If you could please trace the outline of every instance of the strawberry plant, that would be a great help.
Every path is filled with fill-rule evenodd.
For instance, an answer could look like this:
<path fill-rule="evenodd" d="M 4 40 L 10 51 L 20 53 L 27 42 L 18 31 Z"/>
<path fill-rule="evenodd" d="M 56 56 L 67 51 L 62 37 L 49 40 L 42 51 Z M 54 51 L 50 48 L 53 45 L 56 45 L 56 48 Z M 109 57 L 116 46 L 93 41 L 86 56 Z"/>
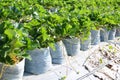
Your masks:
<path fill-rule="evenodd" d="M 111 29 L 119 25 L 120 25 L 120 7 L 119 9 L 120 4 L 118 0 L 109 0 L 105 1 L 97 0 L 99 1 L 91 0 L 84 0 L 86 1 L 80 0 L 82 1 L 76 0 L 69 0 L 63 1 L 57 0 L 53 2 L 52 0 L 40 0 L 42 1 L 34 0 L 25 1 L 17 0 L 13 1 L 13 0 L 6 1 L 2 0 L 0 0 L 0 40 L 1 50 L 0 48 L 1 53 L 5 53 L 1 56 L 6 56 L 10 49 L 14 48 L 13 52 L 15 53 L 16 52 L 16 48 L 20 48 L 17 51 L 24 51 L 23 48 L 26 50 L 29 49 L 40 48 L 50 46 L 55 42 L 63 39 L 64 38 L 69 38 L 78 37 L 84 39 L 86 39 L 89 35 L 91 29 L 98 29 L 102 27 L 104 27 L 108 29 Z M 4 47 L 8 47 L 9 46 L 8 52 L 4 52 Z M 11 44 L 15 45 L 16 46 L 11 46 Z M 20 35 L 17 38 L 16 35 Z"/>
<path fill-rule="evenodd" d="M 26 52 L 26 46 L 27 40 L 26 42 L 27 34 L 23 32 L 21 28 L 19 29 L 20 28 L 15 28 L 12 23 L 9 22 L 11 21 L 5 21 L 1 23 L 2 31 L 0 35 L 1 35 L 0 38 L 0 44 L 1 42 L 0 46 L 1 44 L 0 49 L 0 62 L 7 64 L 14 64 L 20 62 L 18 61 L 22 61 L 20 60 L 24 58 L 28 58 L 30 57 L 26 54 L 25 50 Z"/>
<path fill-rule="evenodd" d="M 25 18 L 23 17 L 28 15 L 24 13 L 24 9 L 25 11 L 26 9 L 25 5 L 24 6 L 19 4 L 20 2 L 21 1 L 13 1 L 11 0 L 7 1 L 1 0 L 0 3 L 0 29 L 1 27 L 0 32 L 0 62 L 11 65 L 14 64 L 18 63 L 19 62 L 24 58 L 30 58 L 28 54 L 26 54 L 26 51 L 28 48 L 26 44 L 28 43 L 27 36 L 28 38 L 28 34 L 24 31 L 23 25 L 23 22 L 27 22 L 28 18 L 31 18 L 29 17 Z M 26 2 L 21 2 L 27 5 L 29 4 Z"/>

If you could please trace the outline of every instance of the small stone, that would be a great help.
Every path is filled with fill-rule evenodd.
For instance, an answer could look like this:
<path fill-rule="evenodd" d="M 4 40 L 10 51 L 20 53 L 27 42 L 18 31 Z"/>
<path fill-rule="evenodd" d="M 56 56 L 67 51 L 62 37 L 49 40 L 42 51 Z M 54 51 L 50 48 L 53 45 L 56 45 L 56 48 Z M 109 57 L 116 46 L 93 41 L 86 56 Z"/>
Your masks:
<path fill-rule="evenodd" d="M 112 68 L 112 65 L 110 64 L 105 65 L 110 69 Z"/>

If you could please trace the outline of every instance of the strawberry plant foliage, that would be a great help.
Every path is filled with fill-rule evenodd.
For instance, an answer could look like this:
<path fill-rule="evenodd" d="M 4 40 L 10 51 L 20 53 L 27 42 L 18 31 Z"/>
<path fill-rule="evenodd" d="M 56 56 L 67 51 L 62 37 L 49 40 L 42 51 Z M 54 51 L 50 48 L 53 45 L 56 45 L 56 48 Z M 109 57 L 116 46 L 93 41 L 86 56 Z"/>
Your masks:
<path fill-rule="evenodd" d="M 23 8 L 19 5 L 19 1 L 13 1 L 9 0 L 9 1 L 0 0 L 0 29 L 1 27 L 0 32 L 0 62 L 7 64 L 11 64 L 9 65 L 15 64 L 22 60 L 24 58 L 30 58 L 28 54 L 26 54 L 26 51 L 28 48 L 26 44 L 28 43 L 27 39 L 28 35 L 24 30 L 23 32 L 23 24 L 22 22 L 23 18 L 25 15 L 23 11 L 24 10 L 26 9 L 21 9 Z"/>
<path fill-rule="evenodd" d="M 26 46 L 27 41 L 25 39 L 27 38 L 26 33 L 23 33 L 23 31 L 17 28 L 14 28 L 14 25 L 13 27 L 11 22 L 11 27 L 6 27 L 4 26 L 8 24 L 4 24 L 3 27 L 3 32 L 0 37 L 1 38 L 0 41 L 1 44 L 0 49 L 0 62 L 7 64 L 13 64 L 18 63 L 21 59 L 26 57 L 27 58 L 29 57 L 27 56 L 23 56 L 28 54 L 25 54 Z"/>
<path fill-rule="evenodd" d="M 36 48 L 41 48 L 50 46 L 53 47 L 53 43 L 57 41 L 61 40 L 64 38 L 72 38 L 76 37 L 84 39 L 86 39 L 89 35 L 91 29 L 98 29 L 102 27 L 107 27 L 105 28 L 111 29 L 120 25 L 120 4 L 119 0 L 68 0 L 54 0 L 56 1 L 50 0 L 4 0 L 0 0 L 0 49 L 0 62 L 2 62 L 8 64 L 13 64 L 17 62 L 16 60 L 20 61 L 22 58 L 27 57 L 26 50 L 28 50 Z"/>

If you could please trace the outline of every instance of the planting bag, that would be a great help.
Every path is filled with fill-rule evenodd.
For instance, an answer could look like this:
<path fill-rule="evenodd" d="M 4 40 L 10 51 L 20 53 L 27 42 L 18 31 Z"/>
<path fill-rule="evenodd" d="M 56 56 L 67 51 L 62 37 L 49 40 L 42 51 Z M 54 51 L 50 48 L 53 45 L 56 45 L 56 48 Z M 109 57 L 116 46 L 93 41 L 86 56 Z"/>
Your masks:
<path fill-rule="evenodd" d="M 13 65 L 7 65 L 0 63 L 0 74 L 2 74 L 1 78 L 0 79 L 1 80 L 22 80 L 24 71 L 24 67 L 25 59 L 22 60 L 22 61 L 17 64 Z"/>
<path fill-rule="evenodd" d="M 91 35 L 90 35 L 87 40 L 83 41 L 80 42 L 81 47 L 80 50 L 84 51 L 88 50 L 91 44 Z"/>
<path fill-rule="evenodd" d="M 80 51 L 80 40 L 76 38 L 72 39 L 64 39 L 63 42 L 66 48 L 68 56 L 73 56 L 79 53 Z"/>
<path fill-rule="evenodd" d="M 41 74 L 47 71 L 51 68 L 52 65 L 51 60 L 50 52 L 49 48 L 42 48 L 40 49 L 36 49 L 28 52 L 30 55 L 32 59 L 33 60 L 25 60 L 25 71 L 30 73 L 37 74 Z"/>
<path fill-rule="evenodd" d="M 119 37 L 120 37 L 120 27 L 116 29 L 116 35 L 114 36 Z"/>
<path fill-rule="evenodd" d="M 109 31 L 107 29 L 103 28 L 104 29 L 100 30 L 100 39 L 102 43 L 103 41 L 106 42 L 108 41 Z"/>
<path fill-rule="evenodd" d="M 108 40 L 111 40 L 115 39 L 116 29 L 111 29 L 109 33 L 109 35 Z"/>
<path fill-rule="evenodd" d="M 100 30 L 91 30 L 91 44 L 94 45 L 98 45 L 96 44 L 100 43 Z"/>
<path fill-rule="evenodd" d="M 55 64 L 62 64 L 63 63 L 65 59 L 65 55 L 67 54 L 65 47 L 62 41 L 58 41 L 60 42 L 57 42 L 53 45 L 55 45 L 55 50 L 51 48 L 50 47 L 50 52 L 52 59 L 52 63 Z"/>

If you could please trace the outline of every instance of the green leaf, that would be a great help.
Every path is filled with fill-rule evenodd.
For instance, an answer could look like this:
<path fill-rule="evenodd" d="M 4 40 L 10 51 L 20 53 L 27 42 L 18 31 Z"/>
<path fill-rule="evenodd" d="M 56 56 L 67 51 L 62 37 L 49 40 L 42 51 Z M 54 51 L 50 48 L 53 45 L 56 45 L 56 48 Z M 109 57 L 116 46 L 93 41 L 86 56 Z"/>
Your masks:
<path fill-rule="evenodd" d="M 66 27 L 66 31 L 70 31 L 68 30 L 72 28 L 73 27 L 69 24 L 67 24 Z"/>
<path fill-rule="evenodd" d="M 20 42 L 18 39 L 14 45 L 14 47 L 15 47 L 19 48 L 24 46 L 23 42 Z"/>
<path fill-rule="evenodd" d="M 103 62 L 102 58 L 99 59 L 100 64 L 104 63 Z"/>
<path fill-rule="evenodd" d="M 42 27 L 41 29 L 41 33 L 43 34 L 47 34 L 45 33 L 47 32 L 45 27 Z"/>
<path fill-rule="evenodd" d="M 31 42 L 30 38 L 26 38 L 27 44 L 27 48 L 30 49 L 32 48 L 31 44 L 33 43 Z"/>
<path fill-rule="evenodd" d="M 11 29 L 6 29 L 4 33 L 8 36 L 9 39 L 13 39 L 15 36 L 15 31 Z"/>
<path fill-rule="evenodd" d="M 66 80 L 66 76 L 63 76 L 63 78 L 62 76 L 60 80 Z"/>
<path fill-rule="evenodd" d="M 13 48 L 19 48 L 24 46 L 23 42 L 20 41 L 16 39 L 15 39 L 10 43 Z"/>
<path fill-rule="evenodd" d="M 32 60 L 31 56 L 28 54 L 22 54 L 23 58 L 25 58 L 31 60 Z"/>
<path fill-rule="evenodd" d="M 55 49 L 55 47 L 54 43 L 49 43 L 49 45 L 54 51 Z"/>
<path fill-rule="evenodd" d="M 113 49 L 113 46 L 111 45 L 109 45 L 109 49 Z"/>
<path fill-rule="evenodd" d="M 40 31 L 41 31 L 42 35 L 43 41 L 46 41 L 49 37 L 47 33 L 47 31 L 45 27 L 42 27 Z"/>

